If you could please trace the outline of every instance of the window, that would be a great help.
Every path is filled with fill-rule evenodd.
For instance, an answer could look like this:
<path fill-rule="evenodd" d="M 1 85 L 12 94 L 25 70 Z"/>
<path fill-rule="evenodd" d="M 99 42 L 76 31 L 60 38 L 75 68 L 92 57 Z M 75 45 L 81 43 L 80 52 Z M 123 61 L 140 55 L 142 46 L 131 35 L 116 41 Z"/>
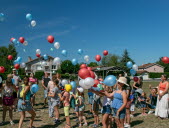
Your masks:
<path fill-rule="evenodd" d="M 36 68 L 36 70 L 42 70 L 42 66 L 41 65 L 37 65 Z"/>
<path fill-rule="evenodd" d="M 52 69 L 56 69 L 56 65 L 52 65 Z"/>

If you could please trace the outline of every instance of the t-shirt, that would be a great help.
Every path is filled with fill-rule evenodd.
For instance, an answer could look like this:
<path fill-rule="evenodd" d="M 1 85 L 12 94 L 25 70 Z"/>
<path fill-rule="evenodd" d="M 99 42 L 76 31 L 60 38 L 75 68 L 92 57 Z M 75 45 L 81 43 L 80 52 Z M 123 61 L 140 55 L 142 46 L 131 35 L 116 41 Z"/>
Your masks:
<path fill-rule="evenodd" d="M 53 81 L 49 81 L 48 83 L 48 87 L 47 88 L 48 92 L 52 93 L 53 88 L 55 87 Z"/>
<path fill-rule="evenodd" d="M 103 98 L 103 106 L 111 105 L 111 99 L 106 97 L 105 95 Z"/>
<path fill-rule="evenodd" d="M 69 101 L 70 95 L 70 93 L 68 92 L 64 92 L 63 96 L 64 98 L 64 105 L 65 107 L 70 105 Z"/>
<path fill-rule="evenodd" d="M 146 104 L 146 98 L 142 96 L 140 96 L 140 98 L 142 101 L 141 102 L 142 104 Z"/>
<path fill-rule="evenodd" d="M 43 80 L 44 82 L 44 86 L 47 87 L 49 82 L 51 79 L 49 78 L 45 78 L 44 76 Z"/>
<path fill-rule="evenodd" d="M 30 77 L 29 80 L 29 81 L 33 83 L 37 82 L 37 79 L 35 78 Z"/>
<path fill-rule="evenodd" d="M 13 89 L 10 85 L 10 87 L 5 86 L 3 92 L 3 96 L 10 97 L 13 95 Z"/>
<path fill-rule="evenodd" d="M 91 90 L 89 88 L 88 92 L 88 96 L 93 96 L 93 93 L 89 91 Z"/>
<path fill-rule="evenodd" d="M 151 101 L 151 105 L 156 106 L 157 101 L 157 97 L 158 95 L 157 94 L 155 95 L 150 94 L 149 97 Z"/>
<path fill-rule="evenodd" d="M 19 81 L 21 80 L 19 76 L 18 75 L 14 75 L 13 73 L 14 84 L 15 86 L 19 86 Z"/>
<path fill-rule="evenodd" d="M 55 95 L 55 97 L 51 97 L 51 101 L 57 101 L 55 100 L 59 101 L 60 99 L 58 95 L 61 91 L 60 91 L 58 87 L 54 87 L 52 90 L 52 95 Z"/>
<path fill-rule="evenodd" d="M 134 94 L 131 94 L 129 98 L 131 99 L 129 100 L 133 100 L 132 103 L 136 103 L 135 102 Z"/>

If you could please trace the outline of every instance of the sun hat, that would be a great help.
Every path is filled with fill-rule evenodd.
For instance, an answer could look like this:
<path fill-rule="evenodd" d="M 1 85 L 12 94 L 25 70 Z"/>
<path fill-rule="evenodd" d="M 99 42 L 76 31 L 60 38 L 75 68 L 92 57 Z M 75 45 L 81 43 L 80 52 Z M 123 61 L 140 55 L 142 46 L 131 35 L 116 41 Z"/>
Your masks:
<path fill-rule="evenodd" d="M 118 77 L 120 78 L 116 81 L 124 84 L 128 86 L 129 86 L 127 83 L 127 79 L 124 77 Z"/>
<path fill-rule="evenodd" d="M 84 90 L 84 89 L 80 87 L 81 88 L 77 88 L 77 89 L 81 94 Z"/>

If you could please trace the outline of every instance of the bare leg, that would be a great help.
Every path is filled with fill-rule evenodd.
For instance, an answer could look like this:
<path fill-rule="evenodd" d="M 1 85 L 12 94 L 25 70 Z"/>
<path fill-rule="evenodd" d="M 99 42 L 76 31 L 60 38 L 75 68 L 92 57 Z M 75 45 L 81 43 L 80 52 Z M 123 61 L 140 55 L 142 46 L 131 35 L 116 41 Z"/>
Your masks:
<path fill-rule="evenodd" d="M 7 106 L 3 105 L 3 121 L 5 121 L 6 116 Z"/>
<path fill-rule="evenodd" d="M 68 116 L 66 116 L 66 121 L 67 125 L 71 126 L 70 119 L 70 117 Z"/>
<path fill-rule="evenodd" d="M 27 112 L 30 114 L 31 114 L 30 125 L 30 127 L 32 127 L 34 119 L 36 115 L 35 111 L 33 110 Z"/>
<path fill-rule="evenodd" d="M 119 119 L 120 124 L 119 122 L 119 128 L 124 128 L 124 119 Z"/>
<path fill-rule="evenodd" d="M 112 128 L 112 117 L 110 113 L 109 115 L 107 123 L 108 122 L 107 124 L 108 128 Z"/>
<path fill-rule="evenodd" d="M 23 121 L 25 117 L 25 111 L 21 111 L 23 112 L 20 112 L 20 116 L 19 127 L 17 128 L 21 128 L 23 123 Z"/>
<path fill-rule="evenodd" d="M 13 109 L 11 105 L 9 108 L 9 113 L 10 121 L 13 121 Z"/>
<path fill-rule="evenodd" d="M 56 106 L 54 107 L 55 111 L 55 118 L 58 119 L 59 119 L 59 113 L 58 106 Z"/>
<path fill-rule="evenodd" d="M 107 128 L 107 122 L 109 114 L 104 114 L 102 119 L 102 123 L 103 127 L 101 128 Z"/>
<path fill-rule="evenodd" d="M 81 126 L 82 123 L 82 112 L 79 112 L 79 120 Z"/>
<path fill-rule="evenodd" d="M 126 116 L 125 120 L 126 118 L 125 123 L 130 124 L 130 109 L 126 109 Z"/>

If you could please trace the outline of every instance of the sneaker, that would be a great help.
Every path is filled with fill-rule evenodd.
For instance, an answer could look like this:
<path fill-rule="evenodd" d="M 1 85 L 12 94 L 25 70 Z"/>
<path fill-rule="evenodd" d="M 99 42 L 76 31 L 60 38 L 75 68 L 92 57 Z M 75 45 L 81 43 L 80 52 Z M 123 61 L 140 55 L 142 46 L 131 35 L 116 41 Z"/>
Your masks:
<path fill-rule="evenodd" d="M 56 124 L 62 122 L 58 119 L 55 119 L 54 121 Z"/>
<path fill-rule="evenodd" d="M 129 124 L 125 124 L 124 127 L 126 128 L 130 128 L 130 125 Z"/>
<path fill-rule="evenodd" d="M 84 122 L 83 126 L 87 126 L 89 124 L 85 123 Z"/>
<path fill-rule="evenodd" d="M 130 113 L 130 117 L 133 118 L 135 116 L 131 114 Z"/>
<path fill-rule="evenodd" d="M 154 111 L 149 111 L 148 114 L 152 114 L 153 112 Z"/>
<path fill-rule="evenodd" d="M 79 127 L 82 127 L 82 124 L 79 124 Z"/>
<path fill-rule="evenodd" d="M 14 122 L 12 121 L 9 122 L 11 123 L 9 124 L 14 125 Z"/>

